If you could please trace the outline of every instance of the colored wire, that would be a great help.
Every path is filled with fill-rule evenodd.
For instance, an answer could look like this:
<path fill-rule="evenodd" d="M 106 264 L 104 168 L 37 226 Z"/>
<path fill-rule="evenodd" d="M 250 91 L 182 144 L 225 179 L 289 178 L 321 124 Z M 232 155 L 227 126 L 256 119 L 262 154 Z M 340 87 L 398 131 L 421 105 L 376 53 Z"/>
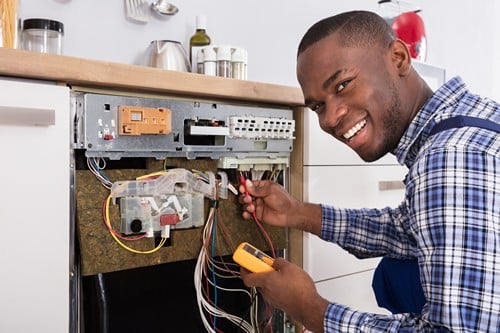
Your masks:
<path fill-rule="evenodd" d="M 215 245 L 213 238 L 214 234 L 214 217 L 217 213 L 216 207 L 211 207 L 208 217 L 203 230 L 202 239 L 202 245 L 195 268 L 194 281 L 197 298 L 198 307 L 202 321 L 207 331 L 211 333 L 217 333 L 218 331 L 214 324 L 215 320 L 216 317 L 224 318 L 231 322 L 235 325 L 240 326 L 243 332 L 254 333 L 255 331 L 251 324 L 242 318 L 238 316 L 228 313 L 216 306 L 214 302 L 209 299 L 209 295 L 203 292 L 202 284 L 203 276 L 208 276 L 212 270 L 217 268 L 209 265 L 211 261 L 208 258 L 214 257 L 208 255 L 211 246 Z M 230 289 L 224 288 L 219 285 L 215 284 L 213 279 L 205 279 L 206 283 L 210 285 L 211 287 L 230 292 L 243 292 L 251 297 L 250 293 L 243 289 Z M 207 319 L 207 314 L 215 318 L 212 320 Z"/>
<path fill-rule="evenodd" d="M 256 214 L 256 211 L 253 211 L 252 214 L 253 219 L 256 224 L 264 237 L 270 248 L 272 255 L 273 258 L 276 258 L 276 255 L 274 247 L 270 238 L 267 232 L 262 225 L 259 220 Z M 246 180 L 243 174 L 241 174 L 240 177 L 240 182 L 244 187 L 246 196 L 249 196 L 249 193 L 246 187 Z"/>
<path fill-rule="evenodd" d="M 106 161 L 102 158 L 87 158 L 87 165 L 89 169 L 96 177 L 100 182 L 102 185 L 108 189 L 111 189 L 112 184 L 113 184 L 104 173 L 102 170 L 106 167 Z M 101 165 L 102 162 L 102 167 Z"/>
<path fill-rule="evenodd" d="M 124 240 L 133 241 L 145 238 L 147 234 L 144 234 L 136 236 L 131 236 L 127 237 L 123 236 L 111 226 L 111 224 L 107 221 L 107 217 L 106 210 L 108 209 L 109 203 L 108 205 L 108 200 L 104 200 L 102 208 L 102 212 L 103 220 L 109 232 L 114 234 L 119 238 Z"/>
<path fill-rule="evenodd" d="M 213 258 L 215 254 L 215 233 L 217 226 L 217 213 L 213 214 L 213 224 L 211 228 L 212 238 L 211 254 L 211 258 Z M 214 302 L 214 306 L 217 307 L 218 301 L 217 282 L 215 272 L 215 267 L 211 265 L 212 276 L 213 288 Z M 215 317 L 212 322 L 214 329 L 216 329 L 217 325 L 217 317 Z M 216 206 L 219 203 L 215 202 Z"/>
<path fill-rule="evenodd" d="M 163 175 L 169 171 L 158 171 L 160 172 L 155 172 L 148 174 L 137 177 L 136 176 L 136 180 L 154 179 L 162 175 Z"/>
<path fill-rule="evenodd" d="M 104 221 L 111 235 L 118 244 L 122 247 L 128 251 L 138 254 L 151 254 L 157 251 L 162 248 L 165 243 L 167 239 L 168 238 L 162 238 L 158 246 L 153 249 L 145 251 L 137 250 L 130 247 L 123 243 L 117 236 L 114 232 L 111 232 L 112 228 L 111 223 L 110 225 L 109 210 L 109 204 L 111 199 L 111 195 L 108 195 L 107 199 L 105 201 L 105 217 Z"/>

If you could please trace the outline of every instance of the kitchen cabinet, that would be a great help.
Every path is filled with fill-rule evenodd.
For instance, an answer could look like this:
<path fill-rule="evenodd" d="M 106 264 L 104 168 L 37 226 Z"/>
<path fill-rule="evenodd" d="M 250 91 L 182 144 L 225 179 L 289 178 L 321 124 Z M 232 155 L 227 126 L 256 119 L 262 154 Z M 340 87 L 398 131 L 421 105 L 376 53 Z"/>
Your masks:
<path fill-rule="evenodd" d="M 304 166 L 304 192 L 306 201 L 331 204 L 338 207 L 355 208 L 395 206 L 403 200 L 404 194 L 401 181 L 407 171 L 402 167 L 395 165 L 356 165 L 352 166 L 341 165 L 337 166 Z M 371 278 L 380 258 L 358 259 L 336 245 L 322 240 L 317 236 L 309 234 L 304 234 L 304 268 L 312 277 L 323 296 L 332 301 L 349 306 L 355 309 L 365 309 L 375 313 L 385 312 L 377 306 L 371 287 Z M 393 189 L 387 189 L 386 184 L 393 184 Z M 346 290 L 356 290 L 356 293 L 346 292 Z"/>
<path fill-rule="evenodd" d="M 319 293 L 325 298 L 342 304 L 356 310 L 372 313 L 388 313 L 383 309 L 379 308 L 373 298 L 373 294 L 371 288 L 362 287 L 371 285 L 373 270 L 367 270 L 354 273 L 348 275 L 317 282 L 316 287 Z"/>
<path fill-rule="evenodd" d="M 0 286 L 0 332 L 67 332 L 69 328 L 70 284 L 70 132 L 69 88 L 49 82 L 38 82 L 6 78 L 0 78 L 0 140 L 2 144 L 2 161 L 0 168 L 2 179 L 0 203 L 2 239 L 0 243 L 0 261 L 2 272 L 2 282 Z"/>
<path fill-rule="evenodd" d="M 285 182 L 293 196 L 302 198 L 302 141 L 303 130 L 301 124 L 303 98 L 299 88 L 171 71 L 89 60 L 56 55 L 0 48 L 0 75 L 2 75 L 0 104 L 6 123 L 0 125 L 0 137 L 5 144 L 4 162 L 0 170 L 4 176 L 1 206 L 4 241 L 0 243 L 0 258 L 5 272 L 1 291 L 0 308 L 7 319 L 0 322 L 0 331 L 13 332 L 39 331 L 58 332 L 85 332 L 85 326 L 82 322 L 84 305 L 82 272 L 79 265 L 74 265 L 74 252 L 73 235 L 77 213 L 73 197 L 82 183 L 77 178 L 81 161 L 75 159 L 77 143 L 71 129 L 77 120 L 73 93 L 81 91 L 115 93 L 124 96 L 166 97 L 185 100 L 191 99 L 241 105 L 258 105 L 290 110 L 296 120 L 295 141 Z M 290 229 L 287 235 L 287 256 L 294 263 L 302 265 L 302 233 Z M 101 189 L 99 182 L 93 176 L 88 183 Z M 127 299 L 130 310 L 140 302 Z M 182 321 L 191 320 L 183 315 L 175 317 Z M 162 315 L 160 319 L 162 326 L 168 318 Z M 145 318 L 131 318 L 141 324 Z M 21 122 L 25 118 L 40 121 Z M 96 223 L 102 223 L 101 218 L 95 218 Z M 12 117 L 17 113 L 26 117 Z M 101 200 L 97 209 L 101 213 Z M 93 191 L 86 198 L 93 198 Z M 131 293 L 119 293 L 121 297 Z M 76 167 L 71 161 L 76 160 Z"/>
<path fill-rule="evenodd" d="M 382 208 L 388 206 L 396 206 L 403 200 L 404 194 L 401 181 L 406 173 L 405 168 L 395 165 L 382 166 L 378 165 L 370 166 L 312 166 L 304 167 L 304 178 L 306 201 L 330 204 L 337 207 L 350 208 Z M 319 281 L 334 277 L 346 275 L 351 273 L 375 268 L 378 263 L 379 259 L 367 259 L 359 260 L 336 245 L 324 241 L 315 235 L 304 234 L 305 242 L 309 251 L 304 257 L 304 266 L 312 276 L 315 281 Z M 385 189 L 383 185 L 389 182 L 396 184 L 400 188 L 394 189 Z"/>

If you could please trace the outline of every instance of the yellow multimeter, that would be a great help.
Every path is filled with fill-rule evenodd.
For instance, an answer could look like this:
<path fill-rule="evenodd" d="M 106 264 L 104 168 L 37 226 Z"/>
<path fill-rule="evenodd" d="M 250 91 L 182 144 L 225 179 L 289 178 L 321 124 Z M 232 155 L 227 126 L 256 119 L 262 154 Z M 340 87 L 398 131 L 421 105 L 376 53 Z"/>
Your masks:
<path fill-rule="evenodd" d="M 271 271 L 273 270 L 274 259 L 258 249 L 246 242 L 243 242 L 238 246 L 233 255 L 233 260 L 241 266 L 250 271 L 256 273 Z"/>

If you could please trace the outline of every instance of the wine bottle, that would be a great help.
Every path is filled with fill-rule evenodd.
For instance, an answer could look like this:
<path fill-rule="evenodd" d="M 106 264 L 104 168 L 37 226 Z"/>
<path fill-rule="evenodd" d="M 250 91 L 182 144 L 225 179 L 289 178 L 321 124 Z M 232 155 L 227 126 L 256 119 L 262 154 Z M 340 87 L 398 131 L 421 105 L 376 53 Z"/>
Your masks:
<path fill-rule="evenodd" d="M 206 16 L 202 15 L 198 15 L 196 18 L 196 30 L 194 34 L 190 39 L 190 59 L 192 70 L 192 72 L 197 72 L 198 64 L 198 53 L 201 48 L 205 46 L 210 45 L 211 39 L 208 35 L 206 31 L 207 21 Z"/>

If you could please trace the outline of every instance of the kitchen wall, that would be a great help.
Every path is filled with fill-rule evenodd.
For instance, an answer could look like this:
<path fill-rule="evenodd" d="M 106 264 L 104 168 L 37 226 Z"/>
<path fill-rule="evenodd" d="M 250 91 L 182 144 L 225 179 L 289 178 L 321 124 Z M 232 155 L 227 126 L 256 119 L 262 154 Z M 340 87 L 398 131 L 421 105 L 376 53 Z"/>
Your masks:
<path fill-rule="evenodd" d="M 249 80 L 296 86 L 295 69 L 296 47 L 305 30 L 318 19 L 343 11 L 354 9 L 380 10 L 376 0 L 327 1 L 321 0 L 255 0 L 251 1 L 231 0 L 206 1 L 200 0 L 170 0 L 181 9 L 175 16 L 167 17 L 153 16 L 148 24 L 135 23 L 125 18 L 124 0 L 20 0 L 20 14 L 22 18 L 35 17 L 53 18 L 65 23 L 64 55 L 131 64 L 141 64 L 143 53 L 151 40 L 158 39 L 178 40 L 187 48 L 190 35 L 194 32 L 195 15 L 202 13 L 208 17 L 208 32 L 215 44 L 232 44 L 241 46 L 249 50 Z M 428 40 L 428 51 L 427 62 L 447 68 L 450 74 L 460 74 L 472 90 L 500 100 L 500 39 L 492 38 L 500 32 L 500 23 L 495 23 L 500 11 L 500 5 L 493 0 L 483 0 L 479 2 L 471 0 L 456 1 L 452 0 L 430 1 L 410 1 L 420 7 L 426 25 Z"/>

